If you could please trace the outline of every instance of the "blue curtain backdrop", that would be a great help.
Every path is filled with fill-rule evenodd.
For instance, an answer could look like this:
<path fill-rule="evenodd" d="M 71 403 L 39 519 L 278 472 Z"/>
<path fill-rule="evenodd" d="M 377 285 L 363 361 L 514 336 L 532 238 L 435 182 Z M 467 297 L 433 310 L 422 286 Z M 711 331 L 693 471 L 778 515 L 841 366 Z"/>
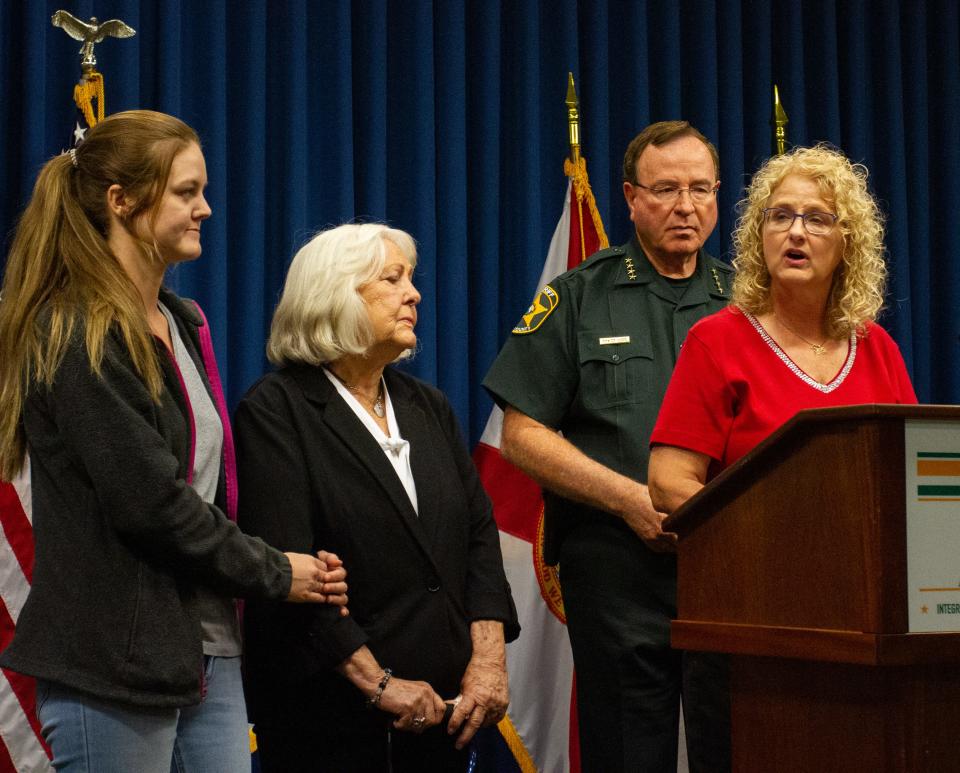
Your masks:
<path fill-rule="evenodd" d="M 207 156 L 213 217 L 204 228 L 204 257 L 171 273 L 170 284 L 201 301 L 210 317 L 231 405 L 266 368 L 263 345 L 285 271 L 293 252 L 318 228 L 358 218 L 383 220 L 411 232 L 420 243 L 421 353 L 408 368 L 448 393 L 473 443 L 478 437 L 491 405 L 478 384 L 506 335 L 528 303 L 564 196 L 566 72 L 573 71 L 581 98 L 582 136 L 600 212 L 614 243 L 630 236 L 618 173 L 623 151 L 635 133 L 652 120 L 688 118 L 719 146 L 722 162 L 719 226 L 708 247 L 724 256 L 743 184 L 771 149 L 771 87 L 777 82 L 790 119 L 790 143 L 832 142 L 867 165 L 889 221 L 890 289 L 884 322 L 899 342 L 922 401 L 960 403 L 960 262 L 954 245 L 960 212 L 960 13 L 956 0 L 753 2 L 743 0 L 497 2 L 210 0 L 0 0 L 0 59 L 5 83 L 0 131 L 0 229 L 8 236 L 43 161 L 66 144 L 73 113 L 70 93 L 79 73 L 77 43 L 50 25 L 51 12 L 62 7 L 79 17 L 121 18 L 138 30 L 132 40 L 107 40 L 95 49 L 106 83 L 107 111 L 149 107 L 178 115 L 200 131 Z"/>

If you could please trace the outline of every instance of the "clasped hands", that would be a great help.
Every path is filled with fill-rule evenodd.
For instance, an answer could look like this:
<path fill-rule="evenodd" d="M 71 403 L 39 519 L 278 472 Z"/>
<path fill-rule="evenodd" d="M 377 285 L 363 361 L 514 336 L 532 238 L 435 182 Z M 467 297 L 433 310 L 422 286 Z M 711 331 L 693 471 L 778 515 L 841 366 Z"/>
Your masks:
<path fill-rule="evenodd" d="M 456 741 L 456 748 L 461 749 L 471 740 L 479 728 L 495 724 L 505 716 L 508 703 L 508 685 L 506 672 L 501 664 L 472 658 L 461 681 L 461 694 L 449 701 L 444 701 L 427 682 L 409 680 L 393 677 L 384 689 L 379 702 L 379 708 L 397 717 L 393 723 L 395 729 L 419 733 L 444 721 L 448 705 L 453 706 L 446 731 L 451 735 L 459 734 Z"/>
<path fill-rule="evenodd" d="M 634 533 L 641 538 L 650 549 L 656 552 L 675 552 L 678 538 L 676 533 L 664 531 L 662 523 L 666 520 L 667 515 L 656 510 L 651 501 L 647 487 L 641 484 L 636 484 L 633 498 L 628 507 L 621 511 L 621 516 Z"/>

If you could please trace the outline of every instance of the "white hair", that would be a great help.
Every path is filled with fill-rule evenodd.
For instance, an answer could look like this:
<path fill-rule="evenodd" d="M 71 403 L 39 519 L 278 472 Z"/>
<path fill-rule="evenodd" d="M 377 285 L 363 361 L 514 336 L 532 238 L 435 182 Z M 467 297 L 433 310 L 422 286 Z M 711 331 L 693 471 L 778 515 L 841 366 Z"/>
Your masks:
<path fill-rule="evenodd" d="M 414 267 L 416 263 L 416 244 L 407 232 L 376 223 L 347 224 L 319 232 L 296 253 L 287 274 L 283 291 L 273 317 L 267 348 L 268 359 L 277 366 L 298 362 L 316 365 L 335 361 L 345 355 L 364 355 L 373 342 L 373 333 L 365 304 L 358 290 L 379 275 L 385 265 L 387 254 L 386 242 L 392 242 Z"/>

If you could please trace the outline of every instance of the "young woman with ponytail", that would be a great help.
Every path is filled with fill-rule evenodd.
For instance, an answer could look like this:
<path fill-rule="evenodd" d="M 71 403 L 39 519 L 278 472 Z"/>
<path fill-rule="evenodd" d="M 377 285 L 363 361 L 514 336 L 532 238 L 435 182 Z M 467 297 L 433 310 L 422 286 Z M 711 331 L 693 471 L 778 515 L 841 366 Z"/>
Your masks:
<path fill-rule="evenodd" d="M 331 619 L 345 613 L 345 573 L 336 555 L 282 553 L 239 531 L 233 522 L 237 496 L 231 435 L 203 313 L 162 286 L 166 267 L 200 257 L 200 225 L 212 214 L 204 195 L 207 169 L 196 133 L 176 118 L 149 110 L 115 114 L 91 129 L 78 149 L 51 159 L 41 171 L 7 257 L 0 304 L 0 478 L 9 480 L 22 469 L 29 450 L 36 558 L 31 591 L 19 617 L 14 640 L 0 658 L 0 665 L 37 678 L 38 717 L 59 771 L 236 771 L 250 768 L 246 718 L 239 668 L 240 643 L 234 596 L 326 603 Z"/>

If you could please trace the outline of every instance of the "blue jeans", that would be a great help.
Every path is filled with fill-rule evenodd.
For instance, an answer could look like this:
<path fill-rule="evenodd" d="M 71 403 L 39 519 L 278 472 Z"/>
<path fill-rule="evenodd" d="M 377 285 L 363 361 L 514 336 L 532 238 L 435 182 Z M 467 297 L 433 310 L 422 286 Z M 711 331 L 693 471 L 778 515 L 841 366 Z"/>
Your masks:
<path fill-rule="evenodd" d="M 206 696 L 201 704 L 182 708 L 147 708 L 98 699 L 58 684 L 37 680 L 37 712 L 43 735 L 53 752 L 55 770 L 70 773 L 239 773 L 251 770 L 248 729 L 241 677 L 240 658 L 205 657 Z"/>

